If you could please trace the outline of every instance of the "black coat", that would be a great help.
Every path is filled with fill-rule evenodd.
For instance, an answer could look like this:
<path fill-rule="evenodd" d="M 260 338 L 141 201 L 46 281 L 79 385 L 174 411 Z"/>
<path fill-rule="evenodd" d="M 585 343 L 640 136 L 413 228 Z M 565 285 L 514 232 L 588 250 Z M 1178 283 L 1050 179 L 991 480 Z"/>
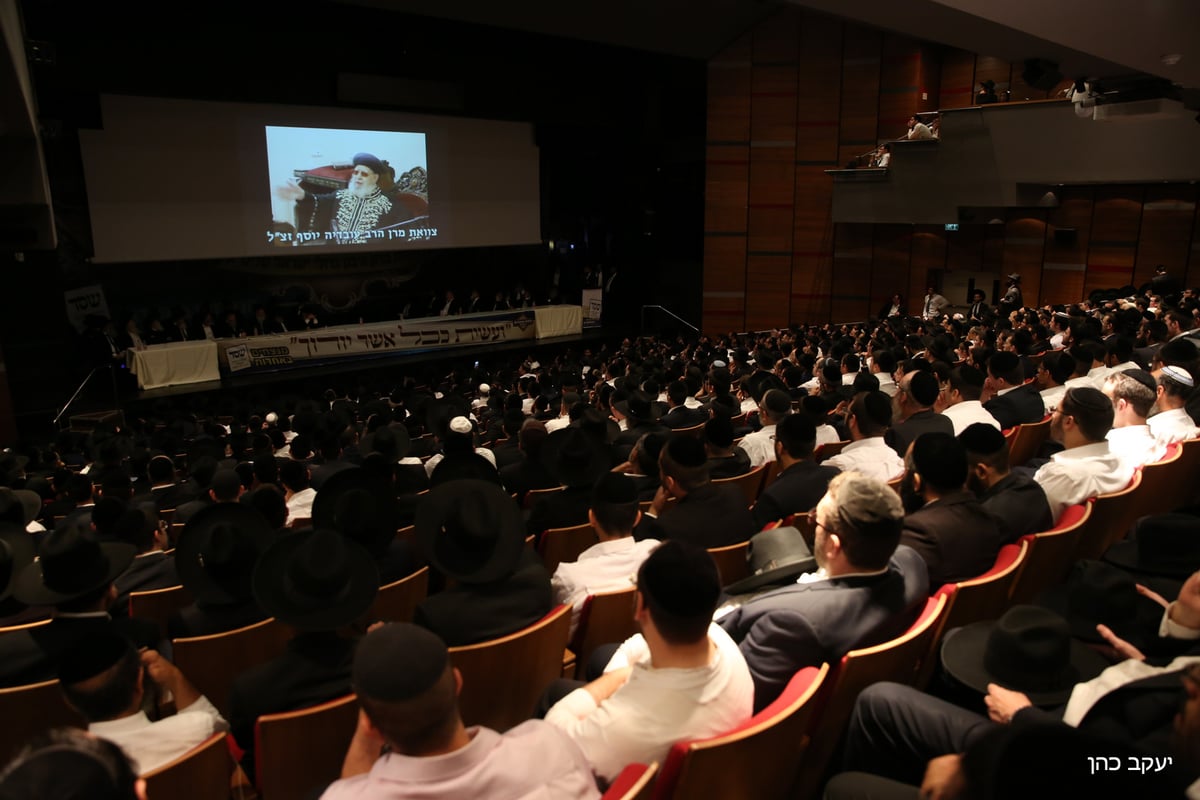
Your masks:
<path fill-rule="evenodd" d="M 841 471 L 837 467 L 821 466 L 806 460 L 794 464 L 779 474 L 775 481 L 763 491 L 753 509 L 754 522 L 759 530 L 767 524 L 791 514 L 805 513 L 814 508 L 826 492 L 830 480 Z"/>
<path fill-rule="evenodd" d="M 936 590 L 945 584 L 977 577 L 991 568 L 1006 537 L 994 520 L 970 493 L 964 491 L 948 495 L 906 516 L 900 542 L 919 552 L 928 566 L 930 590 Z"/>
<path fill-rule="evenodd" d="M 63 653 L 79 640 L 109 630 L 119 633 L 139 647 L 157 648 L 161 646 L 158 626 L 152 622 L 136 619 L 112 619 L 104 615 L 78 618 L 55 617 L 49 624 L 0 636 L 0 687 L 19 686 L 51 679 L 58 675 L 58 663 Z"/>
<path fill-rule="evenodd" d="M 983 405 L 984 409 L 991 413 L 1004 430 L 1018 425 L 1038 422 L 1043 419 L 1045 410 L 1044 402 L 1033 384 L 1026 384 L 1018 387 L 1003 395 L 996 396 Z"/>
<path fill-rule="evenodd" d="M 758 530 L 742 490 L 731 486 L 719 486 L 709 483 L 690 492 L 676 503 L 667 507 L 657 520 L 645 514 L 635 531 L 636 539 L 677 539 L 691 542 L 705 548 L 716 548 L 746 541 Z"/>

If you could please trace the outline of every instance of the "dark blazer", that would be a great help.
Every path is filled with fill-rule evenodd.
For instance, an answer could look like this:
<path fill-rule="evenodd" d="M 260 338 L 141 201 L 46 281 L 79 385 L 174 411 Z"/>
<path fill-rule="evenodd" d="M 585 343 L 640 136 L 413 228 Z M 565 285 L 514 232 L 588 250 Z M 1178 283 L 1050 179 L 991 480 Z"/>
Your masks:
<path fill-rule="evenodd" d="M 678 406 L 670 411 L 660 419 L 661 423 L 672 430 L 682 428 L 686 428 L 704 424 L 708 418 L 708 414 L 699 408 L 693 409 L 682 406 Z"/>
<path fill-rule="evenodd" d="M 307 632 L 296 635 L 288 644 L 284 653 L 271 661 L 245 671 L 235 679 L 229 700 L 231 730 L 237 743 L 246 752 L 241 763 L 249 775 L 254 775 L 254 725 L 259 716 L 313 706 L 351 693 L 351 668 L 357 639 L 341 637 L 332 632 Z"/>
<path fill-rule="evenodd" d="M 237 629 L 265 620 L 268 615 L 259 608 L 256 602 L 251 600 L 244 603 L 235 605 L 213 605 L 199 606 L 194 603 L 172 614 L 168 619 L 168 636 L 172 639 L 209 635 Z"/>
<path fill-rule="evenodd" d="M 49 624 L 32 629 L 4 634 L 0 638 L 0 687 L 19 686 L 51 679 L 57 675 L 59 658 L 73 643 L 85 637 L 112 630 L 126 637 L 138 647 L 160 648 L 161 644 L 158 626 L 151 622 L 135 619 L 112 619 L 104 615 L 77 618 L 55 617 Z"/>
<path fill-rule="evenodd" d="M 749 457 L 741 447 L 737 446 L 733 450 L 732 456 L 726 457 L 709 458 L 707 462 L 710 478 L 714 480 L 740 476 L 750 471 L 751 465 Z"/>
<path fill-rule="evenodd" d="M 553 606 L 550 576 L 536 553 L 526 547 L 514 573 L 503 580 L 487 584 L 459 584 L 430 596 L 417 607 L 413 622 L 438 634 L 448 646 L 457 646 L 486 641 L 511 634 L 535 622 L 547 614 Z"/>
<path fill-rule="evenodd" d="M 115 618 L 128 616 L 129 595 L 133 592 L 167 588 L 180 585 L 173 556 L 161 551 L 152 551 L 140 555 L 134 559 L 129 568 L 114 580 L 118 594 L 110 612 Z"/>
<path fill-rule="evenodd" d="M 1004 430 L 1020 424 L 1039 422 L 1044 418 L 1045 405 L 1034 384 L 1029 384 L 1018 387 L 1003 395 L 994 397 L 982 406 L 992 414 Z"/>
<path fill-rule="evenodd" d="M 507 492 L 517 494 L 518 502 L 523 502 L 526 493 L 533 489 L 543 489 L 550 488 L 560 485 L 558 480 L 545 466 L 540 460 L 529 460 L 522 456 L 520 460 L 502 468 L 499 473 L 500 480 Z"/>
<path fill-rule="evenodd" d="M 1006 539 L 993 517 L 986 512 L 971 493 L 962 491 L 945 496 L 905 517 L 901 543 L 914 549 L 923 557 L 928 568 L 930 589 L 936 590 L 945 584 L 976 577 L 990 569 L 1000 548 Z"/>
<path fill-rule="evenodd" d="M 719 486 L 708 483 L 691 492 L 674 504 L 667 507 L 657 520 L 645 514 L 635 531 L 635 539 L 677 539 L 690 542 L 705 548 L 715 548 L 746 541 L 759 529 L 746 503 L 745 495 L 740 489 L 730 486 Z"/>
<path fill-rule="evenodd" d="M 827 662 L 835 665 L 847 651 L 882 643 L 904 632 L 920 614 L 930 592 L 926 564 L 914 550 L 901 546 L 896 549 L 886 572 L 875 575 L 850 576 L 787 586 L 756 596 L 721 619 L 719 623 L 738 643 L 754 680 L 756 712 L 775 700 L 797 670 Z"/>
<path fill-rule="evenodd" d="M 769 523 L 794 513 L 805 513 L 815 507 L 825 493 L 829 482 L 841 470 L 831 466 L 819 466 L 810 460 L 798 462 L 781 472 L 774 482 L 763 491 L 753 509 L 753 517 L 758 530 Z"/>
<path fill-rule="evenodd" d="M 996 519 L 1004 543 L 1015 543 L 1021 536 L 1048 530 L 1053 527 L 1053 521 L 1043 488 L 1027 474 L 1012 472 L 993 486 L 979 498 L 983 508 Z"/>
<path fill-rule="evenodd" d="M 315 490 L 319 491 L 325 482 L 336 473 L 348 469 L 354 468 L 355 464 L 345 460 L 339 459 L 337 460 L 327 461 L 317 466 L 311 467 L 310 472 L 310 484 Z"/>
<path fill-rule="evenodd" d="M 537 500 L 530 511 L 527 523 L 527 534 L 539 536 L 548 529 L 581 525 L 588 522 L 588 511 L 591 505 L 591 487 L 566 487 L 562 491 L 550 493 Z"/>
<path fill-rule="evenodd" d="M 524 455 L 519 446 L 519 440 L 514 437 L 497 444 L 493 448 L 493 453 L 496 459 L 497 470 L 502 470 L 511 465 L 518 463 L 524 459 Z"/>
<path fill-rule="evenodd" d="M 904 421 L 888 429 L 885 435 L 885 440 L 902 458 L 905 454 L 909 445 L 923 434 L 933 432 L 944 433 L 954 436 L 954 426 L 949 418 L 942 414 L 929 410 L 915 412 Z"/>

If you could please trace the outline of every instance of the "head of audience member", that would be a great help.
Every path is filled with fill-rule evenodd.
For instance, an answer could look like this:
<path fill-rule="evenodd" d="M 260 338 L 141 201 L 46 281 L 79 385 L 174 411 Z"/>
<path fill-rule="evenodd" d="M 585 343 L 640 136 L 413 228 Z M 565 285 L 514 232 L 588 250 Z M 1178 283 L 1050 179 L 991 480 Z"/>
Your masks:
<path fill-rule="evenodd" d="M 909 447 L 905 457 L 906 471 L 901 482 L 901 499 L 906 511 L 912 513 L 927 504 L 944 496 L 962 491 L 968 475 L 968 462 L 965 447 L 949 433 L 929 432 L 918 437 Z"/>
<path fill-rule="evenodd" d="M 947 407 L 951 407 L 967 401 L 978 401 L 982 395 L 985 378 L 984 374 L 976 368 L 968 364 L 964 364 L 951 370 L 948 379 L 948 388 L 943 394 Z"/>
<path fill-rule="evenodd" d="M 940 390 L 940 386 L 936 377 L 929 371 L 921 370 L 904 375 L 900 382 L 894 399 L 896 407 L 895 416 L 900 419 L 906 419 L 919 412 L 930 410 L 937 401 Z"/>
<path fill-rule="evenodd" d="M 703 646 L 707 652 L 707 633 L 721 593 L 720 579 L 715 563 L 706 550 L 696 545 L 678 540 L 668 540 L 652 551 L 638 569 L 635 617 L 652 650 Z"/>
<path fill-rule="evenodd" d="M 164 527 L 160 522 L 157 513 L 152 505 L 144 504 L 139 506 L 128 508 L 123 511 L 113 527 L 112 540 L 129 544 L 134 546 L 138 554 L 165 549 L 168 545 L 168 539 Z"/>
<path fill-rule="evenodd" d="M 787 392 L 779 389 L 771 389 L 764 393 L 759 405 L 760 418 L 763 425 L 776 425 L 791 414 L 791 400 Z"/>
<path fill-rule="evenodd" d="M 161 486 L 171 484 L 175 482 L 175 470 L 174 465 L 170 458 L 164 455 L 159 455 L 150 459 L 147 468 L 148 476 L 153 486 Z"/>
<path fill-rule="evenodd" d="M 28 798 L 42 798 L 60 800 L 146 800 L 146 784 L 136 773 L 134 764 L 117 744 L 76 728 L 59 728 L 34 737 L 0 773 L 0 800 L 24 800 Z"/>
<path fill-rule="evenodd" d="M 967 462 L 967 487 L 977 495 L 981 495 L 1010 474 L 1008 441 L 1000 431 L 993 426 L 985 423 L 974 423 L 963 430 L 958 439 L 965 451 Z"/>
<path fill-rule="evenodd" d="M 1131 369 L 1121 372 L 1113 373 L 1106 377 L 1102 391 L 1111 400 L 1114 410 L 1113 428 L 1144 425 L 1156 398 L 1157 385 L 1153 377 L 1147 372 L 1140 369 Z"/>
<path fill-rule="evenodd" d="M 987 364 L 987 377 L 985 381 L 985 395 L 989 397 L 1005 390 L 1020 386 L 1024 379 L 1020 358 L 1014 353 L 1006 351 L 1000 351 L 993 354 Z"/>
<path fill-rule="evenodd" d="M 637 486 L 633 480 L 623 474 L 609 472 L 600 477 L 592 491 L 589 513 L 589 520 L 600 541 L 614 540 L 632 535 L 633 528 L 637 525 L 641 517 L 639 506 Z"/>
<path fill-rule="evenodd" d="M 903 524 L 904 510 L 899 497 L 886 483 L 855 472 L 839 473 L 831 480 L 827 491 L 813 512 L 816 529 L 813 548 L 813 554 L 819 567 L 830 577 L 846 574 L 877 571 L 885 568 L 899 543 Z"/>
<path fill-rule="evenodd" d="M 1074 358 L 1065 350 L 1047 352 L 1038 366 L 1036 377 L 1036 384 L 1041 391 L 1065 384 L 1076 371 L 1076 363 Z"/>
<path fill-rule="evenodd" d="M 1151 372 L 1158 373 L 1164 366 L 1175 366 L 1190 370 L 1194 370 L 1197 365 L 1197 359 L 1200 353 L 1193 341 L 1187 338 L 1166 342 L 1154 355 Z"/>
<path fill-rule="evenodd" d="M 681 499 L 691 492 L 709 483 L 710 477 L 704 445 L 696 438 L 689 436 L 676 436 L 670 438 L 662 450 L 659 461 L 661 486 L 670 496 Z"/>
<path fill-rule="evenodd" d="M 394 752 L 407 757 L 427 757 L 446 754 L 465 747 L 471 740 L 465 729 L 458 710 L 458 697 L 462 684 L 461 673 L 451 665 L 446 645 L 436 634 L 410 623 L 389 623 L 368 633 L 357 646 L 352 669 L 352 684 L 367 724 Z"/>
<path fill-rule="evenodd" d="M 634 465 L 637 474 L 649 476 L 657 476 L 659 461 L 662 450 L 666 443 L 668 435 L 656 432 L 642 435 L 631 449 L 630 462 Z"/>
<path fill-rule="evenodd" d="M 530 418 L 521 424 L 518 436 L 518 443 L 527 460 L 534 461 L 541 458 L 543 444 L 548 436 L 544 422 Z"/>
<path fill-rule="evenodd" d="M 289 460 L 284 462 L 279 469 L 279 479 L 289 494 L 295 494 L 309 488 L 310 472 L 307 466 L 303 462 Z"/>
<path fill-rule="evenodd" d="M 1159 373 L 1157 381 L 1156 402 L 1159 412 L 1163 411 L 1184 408 L 1189 397 L 1194 389 L 1194 377 L 1187 369 L 1171 366 L 1162 369 Z"/>
<path fill-rule="evenodd" d="M 209 487 L 209 495 L 214 503 L 229 503 L 236 502 L 245 491 L 245 487 L 238 473 L 232 469 L 220 469 L 214 475 Z"/>
<path fill-rule="evenodd" d="M 733 451 L 734 430 L 730 418 L 722 416 L 713 416 L 705 423 L 703 431 L 703 439 L 707 453 L 711 457 L 720 457 L 729 455 Z"/>
<path fill-rule="evenodd" d="M 811 459 L 816 444 L 816 426 L 805 414 L 791 414 L 776 426 L 774 446 L 776 457 L 782 469 L 786 469 L 798 462 Z"/>
<path fill-rule="evenodd" d="M 890 350 L 882 349 L 873 353 L 871 367 L 873 373 L 878 373 L 890 377 L 895 372 L 897 365 L 897 360 Z"/>
<path fill-rule="evenodd" d="M 277 531 L 282 530 L 286 527 L 288 512 L 286 501 L 281 491 L 273 484 L 263 484 L 245 496 L 242 500 L 262 514 L 272 529 Z"/>
<path fill-rule="evenodd" d="M 1051 418 L 1050 438 L 1062 444 L 1067 449 L 1103 442 L 1113 425 L 1114 411 L 1112 402 L 1100 390 L 1090 387 L 1073 387 L 1067 390 Z"/>
<path fill-rule="evenodd" d="M 68 520 L 45 537 L 40 548 L 38 561 L 24 567 L 15 578 L 13 596 L 27 606 L 53 605 L 59 612 L 85 613 L 106 611 L 117 595 L 113 582 L 132 562 L 137 552 L 133 546 L 123 543 L 97 541 L 93 533 Z"/>
<path fill-rule="evenodd" d="M 86 637 L 71 646 L 60 659 L 58 676 L 63 694 L 70 705 L 78 711 L 89 723 L 117 719 L 130 716 L 140 711 L 144 694 L 142 662 L 136 649 L 126 638 L 111 630 Z"/>
<path fill-rule="evenodd" d="M 852 401 L 847 419 L 847 424 L 852 441 L 858 441 L 869 438 L 882 437 L 892 422 L 892 407 L 891 398 L 879 391 L 859 394 Z"/>

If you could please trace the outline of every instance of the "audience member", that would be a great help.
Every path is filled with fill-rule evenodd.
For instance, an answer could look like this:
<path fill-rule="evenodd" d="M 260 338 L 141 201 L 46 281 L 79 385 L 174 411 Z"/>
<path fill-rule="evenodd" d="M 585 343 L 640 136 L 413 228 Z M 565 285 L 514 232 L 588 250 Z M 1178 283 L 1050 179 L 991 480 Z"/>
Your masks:
<path fill-rule="evenodd" d="M 827 490 L 829 482 L 840 471 L 835 467 L 817 465 L 812 458 L 816 437 L 816 428 L 808 418 L 801 414 L 793 414 L 786 417 L 777 425 L 774 445 L 776 457 L 781 470 L 775 480 L 763 490 L 753 508 L 755 526 L 759 529 L 772 522 L 794 514 L 805 514 L 816 506 Z"/>
<path fill-rule="evenodd" d="M 974 492 L 984 509 L 996 520 L 1004 543 L 1013 543 L 1025 535 L 1049 530 L 1054 523 L 1044 490 L 1027 472 L 1010 472 L 1008 442 L 998 429 L 985 424 L 977 423 L 970 426 L 958 437 L 966 451 L 968 467 L 967 487 Z"/>
<path fill-rule="evenodd" d="M 838 468 L 844 472 L 855 471 L 882 481 L 890 481 L 902 475 L 905 467 L 903 460 L 886 442 L 884 437 L 892 421 L 891 399 L 881 392 L 873 392 L 857 395 L 850 405 L 847 420 L 851 443 L 845 446 L 840 453 L 824 461 L 823 466 Z"/>

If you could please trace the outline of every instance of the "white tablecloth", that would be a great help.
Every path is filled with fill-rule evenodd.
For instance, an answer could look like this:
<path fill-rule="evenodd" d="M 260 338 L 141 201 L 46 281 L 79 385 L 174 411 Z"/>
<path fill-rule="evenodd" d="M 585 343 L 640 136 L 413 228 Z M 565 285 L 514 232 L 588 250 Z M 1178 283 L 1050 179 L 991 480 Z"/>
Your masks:
<path fill-rule="evenodd" d="M 137 376 L 139 388 L 150 389 L 168 386 L 219 380 L 218 347 L 216 341 L 204 340 L 152 345 L 140 351 L 132 351 L 129 356 L 130 370 Z"/>

